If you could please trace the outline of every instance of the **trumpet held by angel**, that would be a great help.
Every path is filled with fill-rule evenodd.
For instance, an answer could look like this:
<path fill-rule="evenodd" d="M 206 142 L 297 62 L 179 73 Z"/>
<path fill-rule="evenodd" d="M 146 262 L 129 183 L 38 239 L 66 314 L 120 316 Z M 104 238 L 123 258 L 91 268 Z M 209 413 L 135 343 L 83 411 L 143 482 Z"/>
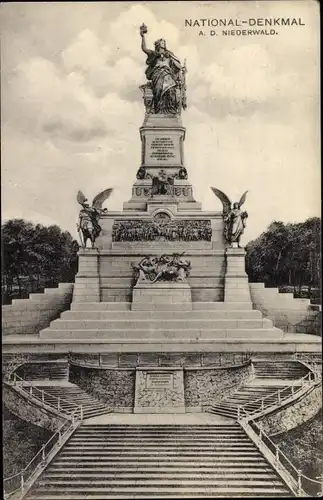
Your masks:
<path fill-rule="evenodd" d="M 110 197 L 113 190 L 112 188 L 108 188 L 95 196 L 92 202 L 92 206 L 89 205 L 88 200 L 80 189 L 77 194 L 77 201 L 82 207 L 79 213 L 79 220 L 77 224 L 77 228 L 79 235 L 82 247 L 85 248 L 89 239 L 93 249 L 95 242 L 102 230 L 99 221 L 100 217 L 108 212 L 107 208 L 102 208 L 103 203 Z"/>
<path fill-rule="evenodd" d="M 248 216 L 248 212 L 240 210 L 242 206 L 245 202 L 248 191 L 244 192 L 241 197 L 239 202 L 234 202 L 233 204 L 226 194 L 219 190 L 211 186 L 211 189 L 215 195 L 219 198 L 222 203 L 223 207 L 224 233 L 225 239 L 232 247 L 237 245 L 240 249 L 240 239 L 243 233 L 246 226 L 246 220 Z"/>

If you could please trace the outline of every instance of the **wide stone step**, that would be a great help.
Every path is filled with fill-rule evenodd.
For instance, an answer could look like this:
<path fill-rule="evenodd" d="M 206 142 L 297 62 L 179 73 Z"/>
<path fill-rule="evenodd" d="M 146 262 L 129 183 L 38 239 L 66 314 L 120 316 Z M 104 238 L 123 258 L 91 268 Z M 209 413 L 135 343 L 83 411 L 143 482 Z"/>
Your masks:
<path fill-rule="evenodd" d="M 214 408 L 213 407 L 207 410 L 208 413 L 220 415 L 228 418 L 232 418 L 236 419 L 237 417 L 237 410 L 230 410 L 232 411 L 220 409 Z"/>
<path fill-rule="evenodd" d="M 122 317 L 118 319 L 108 320 L 107 319 L 95 320 L 88 319 L 84 320 L 76 320 L 58 319 L 51 322 L 50 329 L 75 330 L 85 329 L 108 330 L 130 329 L 129 327 L 134 330 L 149 330 L 153 329 L 157 330 L 180 329 L 207 329 L 205 330 L 214 329 L 253 329 L 268 328 L 272 327 L 272 322 L 267 319 L 207 319 L 170 319 L 166 318 L 162 319 L 151 319 L 151 318 L 139 320 L 133 319 L 124 320 Z"/>
<path fill-rule="evenodd" d="M 76 431 L 72 438 L 77 437 L 92 438 L 90 437 L 108 436 L 125 438 L 125 436 L 141 438 L 148 437 L 146 438 L 169 436 L 173 438 L 177 436 L 180 437 L 186 437 L 195 438 L 204 437 L 212 439 L 217 437 L 221 438 L 226 436 L 235 438 L 245 436 L 245 434 L 242 430 L 236 429 L 229 430 L 221 429 L 217 430 L 211 429 L 210 431 L 202 430 L 188 433 L 186 429 L 175 431 L 164 429 L 153 429 L 133 430 L 114 429 L 112 425 L 110 429 L 103 428 L 101 431 L 100 428 L 91 430 L 86 428 L 89 426 L 85 425 Z"/>
<path fill-rule="evenodd" d="M 175 449 L 166 449 L 160 450 L 158 446 L 154 449 L 150 449 L 138 451 L 117 449 L 106 451 L 98 451 L 100 450 L 89 451 L 85 450 L 81 452 L 76 450 L 63 450 L 61 456 L 68 457 L 72 457 L 80 459 L 83 457 L 92 457 L 90 456 L 99 457 L 105 457 L 107 458 L 116 456 L 119 457 L 123 456 L 138 457 L 153 457 L 157 455 L 164 456 L 177 456 L 179 450 Z M 192 449 L 181 449 L 181 456 L 190 457 L 217 457 L 222 456 L 231 457 L 233 454 L 233 450 L 212 450 L 196 450 L 193 446 Z M 257 451 L 253 450 L 241 451 L 235 450 L 234 455 L 239 456 L 240 460 L 244 460 L 244 457 L 250 457 L 258 455 Z"/>
<path fill-rule="evenodd" d="M 128 467 L 132 466 L 137 467 L 167 464 L 167 467 L 173 467 L 186 466 L 193 467 L 197 466 L 228 467 L 240 467 L 241 465 L 255 467 L 262 467 L 267 465 L 263 458 L 256 454 L 244 457 L 241 463 L 241 457 L 230 454 L 226 456 L 198 457 L 192 461 L 191 457 L 179 456 L 167 456 L 139 457 L 134 457 L 130 455 L 129 457 L 121 456 L 101 458 L 99 459 L 94 456 L 88 457 L 66 457 L 59 455 L 54 464 L 55 467 L 71 467 L 83 468 L 97 466 L 102 466 L 106 465 L 116 467 Z"/>
<path fill-rule="evenodd" d="M 248 405 L 249 410 L 254 409 L 259 409 L 261 405 L 261 403 L 257 404 L 247 403 L 249 402 L 243 402 L 231 400 L 226 400 L 226 402 L 213 405 L 213 408 L 225 409 L 229 410 L 231 409 L 236 411 L 237 407 L 240 406 Z"/>
<path fill-rule="evenodd" d="M 126 311 L 131 309 L 131 302 L 72 302 L 71 307 L 71 311 Z M 252 310 L 253 308 L 251 300 L 250 302 L 192 302 L 192 310 L 199 310 L 203 311 L 214 310 Z M 175 310 L 181 304 L 173 304 L 173 309 L 171 304 L 159 304 L 164 308 L 160 310 L 170 311 L 171 309 Z M 151 310 L 151 305 L 148 305 L 148 310 Z"/>
<path fill-rule="evenodd" d="M 96 400 L 92 398 L 78 397 L 76 396 L 72 397 L 67 394 L 61 394 L 49 396 L 48 397 L 45 393 L 46 399 L 47 400 L 51 400 L 55 401 L 58 397 L 63 399 L 62 400 L 62 404 L 67 404 L 67 403 L 71 404 L 77 401 L 79 403 L 87 404 L 88 405 L 93 404 Z M 71 399 L 64 400 L 64 395 L 67 398 L 71 397 L 69 398 Z"/>
<path fill-rule="evenodd" d="M 151 319 L 156 320 L 160 319 L 177 320 L 196 320 L 207 319 L 211 320 L 228 319 L 262 319 L 262 315 L 260 311 L 254 310 L 214 310 L 200 311 L 196 310 L 192 311 L 158 311 L 154 310 L 150 311 L 76 311 L 66 311 L 61 314 L 61 320 L 110 320 L 144 320 Z"/>
<path fill-rule="evenodd" d="M 84 411 L 83 414 L 83 418 L 86 419 L 92 418 L 98 416 L 104 415 L 112 412 L 112 410 L 108 408 L 104 409 L 98 410 L 91 412 Z"/>
<path fill-rule="evenodd" d="M 98 311 L 102 310 L 115 311 L 125 311 L 130 310 L 131 304 L 130 302 L 71 302 L 71 311 Z"/>
<path fill-rule="evenodd" d="M 165 444 L 180 443 L 189 444 L 196 443 L 197 446 L 209 445 L 211 443 L 217 444 L 218 443 L 222 444 L 231 443 L 236 443 L 237 438 L 233 436 L 231 437 L 224 437 L 220 436 L 216 438 L 208 439 L 207 437 L 203 438 L 185 438 L 184 436 L 176 438 L 160 437 L 150 437 L 148 436 L 144 438 L 136 437 L 138 438 L 133 438 L 126 436 L 122 442 L 124 444 L 144 444 L 145 442 L 157 444 Z M 110 437 L 88 438 L 90 439 L 80 437 L 75 439 L 71 438 L 68 443 L 73 443 L 75 446 L 80 445 L 89 444 L 99 446 L 106 443 L 107 444 L 112 445 L 120 442 L 119 438 Z M 239 437 L 239 444 L 250 443 L 247 437 L 243 438 Z"/>
<path fill-rule="evenodd" d="M 159 488 L 155 490 L 145 487 L 136 488 L 136 491 L 133 487 L 113 489 L 108 492 L 104 489 L 96 489 L 90 491 L 87 489 L 68 492 L 63 489 L 57 488 L 54 495 L 45 488 L 37 489 L 37 496 L 35 493 L 28 496 L 28 500 L 58 500 L 58 498 L 64 500 L 107 500 L 124 499 L 145 498 L 149 499 L 166 498 L 189 498 L 193 497 L 204 498 L 209 498 L 213 496 L 234 498 L 249 497 L 261 497 L 266 496 L 271 498 L 279 496 L 286 497 L 290 497 L 290 492 L 282 486 L 281 487 L 269 486 L 263 488 L 259 491 L 252 489 L 241 487 L 222 486 L 204 487 L 196 487 L 192 490 L 186 486 L 168 489 L 164 488 L 161 492 Z"/>
<path fill-rule="evenodd" d="M 282 368 L 270 367 L 261 367 L 254 366 L 256 372 L 273 373 L 295 373 L 293 372 L 300 373 L 307 373 L 309 369 L 298 367 L 286 367 Z"/>
<path fill-rule="evenodd" d="M 207 424 L 200 424 L 196 425 L 186 424 L 155 424 L 146 425 L 124 424 L 102 424 L 104 425 L 96 424 L 88 424 L 81 429 L 84 430 L 126 430 L 130 431 L 137 430 L 153 430 L 181 431 L 188 431 L 197 432 L 201 430 L 204 431 L 233 430 L 237 430 L 243 432 L 241 428 L 238 424 L 234 423 L 233 424 L 229 424 L 221 424 L 217 425 Z"/>
<path fill-rule="evenodd" d="M 61 396 L 65 395 L 68 396 L 72 398 L 78 398 L 91 400 L 91 396 L 87 394 L 80 391 L 72 391 L 61 389 L 63 390 L 57 390 L 49 388 L 48 389 L 44 390 L 54 396 L 59 395 L 57 396 L 63 395 Z"/>
<path fill-rule="evenodd" d="M 140 443 L 140 448 L 141 452 L 155 450 L 170 451 L 182 449 L 186 451 L 196 450 L 197 451 L 213 451 L 217 450 L 224 451 L 250 451 L 254 450 L 254 445 L 249 442 L 245 443 L 217 443 L 213 442 L 209 444 L 196 442 L 196 443 L 185 442 L 181 443 L 177 441 L 172 442 L 168 441 L 169 442 L 159 443 L 155 442 L 147 444 L 148 443 Z M 93 443 L 85 444 L 67 443 L 64 447 L 64 452 L 79 450 L 81 452 L 93 451 L 98 450 L 98 453 L 103 453 L 107 451 L 121 450 L 126 452 L 131 450 L 134 444 L 133 442 L 125 441 L 123 442 L 118 442 L 102 444 L 103 443 Z"/>
<path fill-rule="evenodd" d="M 119 466 L 113 465 L 103 467 L 101 463 L 97 462 L 93 468 L 93 464 L 86 467 L 82 463 L 82 467 L 72 466 L 65 463 L 60 465 L 56 464 L 50 467 L 50 472 L 44 474 L 43 477 L 58 474 L 64 475 L 69 474 L 81 474 L 82 476 L 110 473 L 118 474 L 131 473 L 139 471 L 146 473 L 179 473 L 191 473 L 193 469 L 195 473 L 217 473 L 218 469 L 209 465 L 202 465 L 198 463 L 186 463 L 186 466 L 177 464 L 165 465 L 161 466 L 159 462 L 150 462 L 145 465 L 132 464 L 119 464 Z M 234 462 L 223 462 L 218 470 L 222 473 L 236 474 L 249 473 L 257 475 L 264 474 L 264 470 L 270 473 L 272 471 L 263 464 L 254 464 L 252 465 L 238 464 Z"/>
<path fill-rule="evenodd" d="M 93 397 L 80 389 L 71 389 L 67 387 L 63 387 L 55 386 L 57 387 L 51 386 L 46 386 L 45 392 L 47 392 L 53 395 L 67 395 L 71 397 L 88 398 Z M 41 386 L 37 387 L 41 389 Z"/>
<path fill-rule="evenodd" d="M 273 339 L 277 340 L 283 337 L 283 332 L 275 328 L 263 329 L 254 328 L 242 329 L 174 329 L 157 329 L 153 328 L 149 329 L 116 329 L 112 330 L 98 329 L 60 329 L 48 328 L 40 331 L 40 337 L 48 339 L 103 339 L 118 342 L 125 340 L 130 340 L 142 343 L 143 339 L 152 339 L 156 342 L 164 342 L 168 340 L 181 340 L 181 342 L 200 339 L 205 341 L 208 340 L 211 342 L 215 339 L 221 340 L 232 339 L 238 339 L 250 341 L 251 338 L 256 340 L 263 339 Z"/>
<path fill-rule="evenodd" d="M 93 401 L 93 397 L 90 396 L 84 393 L 76 392 L 72 393 L 67 391 L 51 391 L 49 388 L 46 392 L 53 398 L 57 397 L 61 397 L 65 396 L 71 399 L 76 399 L 84 401 L 89 401 L 87 402 Z"/>
<path fill-rule="evenodd" d="M 80 471 L 78 473 L 72 472 L 68 468 L 68 471 L 59 473 L 47 473 L 42 476 L 41 484 L 54 482 L 57 480 L 71 481 L 77 480 L 88 481 L 94 484 L 103 479 L 108 481 L 113 480 L 117 481 L 122 480 L 132 480 L 136 482 L 147 478 L 164 480 L 168 476 L 173 480 L 204 480 L 212 479 L 216 482 L 226 479 L 229 481 L 241 479 L 241 483 L 246 480 L 263 480 L 277 482 L 277 477 L 274 473 L 270 472 L 255 473 L 242 470 L 234 472 L 220 470 L 202 471 L 178 470 L 174 471 L 156 470 L 149 470 L 133 472 L 127 472 L 121 471 L 115 472 L 107 471 L 103 473 L 96 471 L 92 473 Z"/>
<path fill-rule="evenodd" d="M 245 478 L 233 479 L 230 480 L 230 485 L 240 487 L 244 486 L 259 487 L 267 487 L 269 481 L 272 487 L 275 485 L 280 486 L 281 482 L 277 479 L 272 481 L 271 477 L 268 482 L 265 480 L 250 479 L 246 477 Z M 136 482 L 135 487 L 142 486 L 160 487 L 165 486 L 182 486 L 180 479 L 174 479 L 170 478 L 164 479 L 144 479 L 137 479 Z M 57 479 L 51 483 L 40 480 L 39 484 L 42 486 L 46 485 L 48 487 L 56 488 L 56 486 L 64 486 L 66 489 L 71 488 L 76 490 L 79 488 L 89 487 L 88 480 L 81 480 L 75 481 L 71 484 L 70 480 Z M 132 480 L 120 479 L 117 476 L 108 480 L 100 479 L 97 480 L 93 479 L 89 488 L 93 489 L 101 486 L 106 487 L 119 485 L 126 486 L 130 486 L 134 487 Z M 214 481 L 202 478 L 201 480 L 187 478 L 186 480 L 189 486 L 214 486 Z M 217 478 L 217 484 L 220 485 L 227 484 L 228 479 L 224 477 L 222 478 Z"/>

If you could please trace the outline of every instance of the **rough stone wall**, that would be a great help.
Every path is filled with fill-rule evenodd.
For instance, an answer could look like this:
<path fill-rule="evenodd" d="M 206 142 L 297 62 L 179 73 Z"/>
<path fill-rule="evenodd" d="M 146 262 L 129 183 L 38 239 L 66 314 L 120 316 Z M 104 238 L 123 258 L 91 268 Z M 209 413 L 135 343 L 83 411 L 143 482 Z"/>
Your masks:
<path fill-rule="evenodd" d="M 134 407 L 135 389 L 135 370 L 103 370 L 91 368 L 80 367 L 72 365 L 70 367 L 70 381 L 76 384 L 94 397 L 103 401 L 110 407 Z"/>
<path fill-rule="evenodd" d="M 295 298 L 292 293 L 279 293 L 278 288 L 265 288 L 264 283 L 249 283 L 251 296 L 254 308 L 260 310 L 264 316 L 272 320 L 275 326 L 287 332 L 310 333 L 319 333 L 320 330 L 318 322 L 319 311 L 312 309 L 309 299 Z"/>
<path fill-rule="evenodd" d="M 3 404 L 11 413 L 25 421 L 30 422 L 42 428 L 44 428 L 54 432 L 64 423 L 65 419 L 60 417 L 53 412 L 47 410 L 41 407 L 41 404 L 33 403 L 26 397 L 18 392 L 13 388 L 5 384 L 3 387 Z"/>
<path fill-rule="evenodd" d="M 31 294 L 28 299 L 17 299 L 12 301 L 12 305 L 6 305 L 2 307 L 2 332 L 4 335 L 15 334 L 34 334 L 49 326 L 50 322 L 59 317 L 60 313 L 68 309 L 72 299 L 73 284 L 69 283 L 61 283 L 58 288 L 45 289 L 44 294 Z"/>
<path fill-rule="evenodd" d="M 184 387 L 185 403 L 187 407 L 195 407 L 210 404 L 216 400 L 219 400 L 238 389 L 236 388 L 251 376 L 251 364 L 247 364 L 246 366 L 240 367 L 224 369 L 209 369 L 185 370 L 184 375 Z"/>
<path fill-rule="evenodd" d="M 295 403 L 281 409 L 274 413 L 264 417 L 261 421 L 262 426 L 265 432 L 269 435 L 273 435 L 288 431 L 289 430 L 294 428 L 312 418 L 319 411 L 322 406 L 322 385 L 314 387 L 312 391 L 307 394 L 300 400 Z"/>

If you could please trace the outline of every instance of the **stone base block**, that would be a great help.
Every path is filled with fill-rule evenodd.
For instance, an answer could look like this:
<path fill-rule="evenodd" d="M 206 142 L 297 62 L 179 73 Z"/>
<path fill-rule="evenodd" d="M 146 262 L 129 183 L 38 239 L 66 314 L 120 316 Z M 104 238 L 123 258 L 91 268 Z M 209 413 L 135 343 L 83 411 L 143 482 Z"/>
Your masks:
<path fill-rule="evenodd" d="M 198 406 L 190 407 L 186 406 L 185 412 L 188 413 L 201 413 L 203 411 L 202 406 Z"/>
<path fill-rule="evenodd" d="M 192 309 L 191 289 L 189 285 L 190 284 L 178 282 L 174 283 L 170 282 L 156 283 L 152 284 L 148 282 L 137 283 L 133 290 L 132 310 L 147 310 L 154 309 L 155 305 L 180 305 L 190 306 L 189 309 Z"/>
<path fill-rule="evenodd" d="M 135 399 L 134 413 L 185 413 L 184 384 L 183 368 L 163 367 L 154 368 L 150 367 L 138 367 L 136 370 L 136 376 Z"/>
<path fill-rule="evenodd" d="M 133 413 L 133 408 L 131 407 L 113 407 L 113 413 Z"/>

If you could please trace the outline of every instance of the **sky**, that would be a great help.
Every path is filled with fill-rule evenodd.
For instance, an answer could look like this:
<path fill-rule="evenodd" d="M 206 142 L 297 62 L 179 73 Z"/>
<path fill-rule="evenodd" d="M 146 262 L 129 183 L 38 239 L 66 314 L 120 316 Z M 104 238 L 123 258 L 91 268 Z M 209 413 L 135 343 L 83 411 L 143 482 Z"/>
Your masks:
<path fill-rule="evenodd" d="M 313 0 L 252 2 L 95 2 L 1 3 L 1 45 L 2 220 L 20 218 L 47 225 L 56 224 L 75 235 L 79 207 L 75 196 L 80 188 L 90 200 L 102 190 L 113 186 L 114 191 L 106 206 L 110 210 L 122 210 L 122 203 L 131 199 L 131 188 L 140 165 L 141 149 L 139 130 L 144 118 L 144 107 L 139 86 L 145 83 L 145 57 L 140 48 L 139 26 L 144 22 L 148 26 L 147 43 L 151 49 L 156 38 L 165 38 L 169 49 L 187 64 L 187 110 L 182 113 L 183 124 L 186 128 L 185 161 L 195 198 L 206 210 L 221 211 L 221 204 L 208 187 L 213 186 L 225 192 L 232 201 L 237 201 L 245 190 L 249 191 L 244 207 L 249 215 L 243 243 L 258 236 L 274 220 L 297 222 L 320 214 L 319 49 L 319 4 Z M 221 29 L 213 28 L 217 34 L 211 37 L 209 28 L 199 35 L 202 28 L 185 26 L 185 19 L 252 19 L 281 17 L 301 19 L 303 25 L 277 27 L 277 35 L 224 36 Z"/>

